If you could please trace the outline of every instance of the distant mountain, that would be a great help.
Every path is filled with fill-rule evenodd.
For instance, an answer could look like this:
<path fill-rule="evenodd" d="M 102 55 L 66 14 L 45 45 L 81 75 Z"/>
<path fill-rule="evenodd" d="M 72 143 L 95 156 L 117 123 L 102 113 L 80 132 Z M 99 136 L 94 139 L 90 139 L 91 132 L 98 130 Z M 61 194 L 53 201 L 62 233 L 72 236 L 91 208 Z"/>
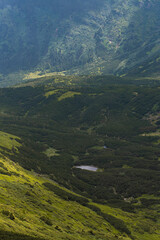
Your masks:
<path fill-rule="evenodd" d="M 106 0 L 49 0 L 38 0 L 34 1 L 28 0 L 0 0 L 0 71 L 1 75 L 16 72 L 23 70 L 28 71 L 37 71 L 35 70 L 54 72 L 65 71 L 69 74 L 89 74 L 93 73 L 98 74 L 116 74 L 121 75 L 125 74 L 136 67 L 140 68 L 142 64 L 156 55 L 157 59 L 160 55 L 160 31 L 159 27 L 160 19 L 160 4 L 159 0 Z M 151 68 L 147 74 L 153 74 Z M 159 60 L 157 60 L 158 67 L 159 69 Z"/>

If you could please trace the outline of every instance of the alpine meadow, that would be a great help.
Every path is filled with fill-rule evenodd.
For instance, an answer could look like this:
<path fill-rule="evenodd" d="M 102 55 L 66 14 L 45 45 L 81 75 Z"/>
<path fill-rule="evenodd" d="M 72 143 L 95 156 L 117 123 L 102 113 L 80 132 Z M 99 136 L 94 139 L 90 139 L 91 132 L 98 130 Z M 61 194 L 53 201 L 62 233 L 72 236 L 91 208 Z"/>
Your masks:
<path fill-rule="evenodd" d="M 160 240 L 160 13 L 160 0 L 154 0 L 31 0 L 0 0 L 0 240 L 156 240 Z"/>

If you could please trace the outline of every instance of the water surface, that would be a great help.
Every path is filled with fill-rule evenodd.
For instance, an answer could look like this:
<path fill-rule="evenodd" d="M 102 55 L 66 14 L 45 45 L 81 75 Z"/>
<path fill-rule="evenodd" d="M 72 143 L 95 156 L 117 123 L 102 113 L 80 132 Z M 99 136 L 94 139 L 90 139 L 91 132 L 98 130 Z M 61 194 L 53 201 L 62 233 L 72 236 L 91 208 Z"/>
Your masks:
<path fill-rule="evenodd" d="M 82 165 L 80 166 L 75 166 L 75 168 L 78 168 L 83 170 L 94 171 L 95 172 L 99 169 L 97 167 L 93 166 Z"/>

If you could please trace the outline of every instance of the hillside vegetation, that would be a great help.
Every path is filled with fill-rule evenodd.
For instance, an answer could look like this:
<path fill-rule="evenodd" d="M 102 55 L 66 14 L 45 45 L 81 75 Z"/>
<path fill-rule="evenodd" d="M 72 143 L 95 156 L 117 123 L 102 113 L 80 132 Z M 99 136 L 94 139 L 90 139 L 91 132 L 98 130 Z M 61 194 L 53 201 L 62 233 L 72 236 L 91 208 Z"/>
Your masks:
<path fill-rule="evenodd" d="M 158 81 L 136 81 L 111 77 L 57 77 L 42 78 L 14 88 L 0 89 L 0 139 L 1 165 L 1 215 L 2 226 L 1 230 L 28 235 L 45 239 L 85 239 L 134 239 L 140 240 L 159 239 L 160 229 L 159 215 L 160 195 L 159 182 L 160 184 L 159 165 L 160 152 L 159 148 L 160 140 L 159 128 L 160 110 L 160 90 Z M 97 167 L 99 171 L 93 172 L 74 168 L 81 165 L 92 165 Z M 12 238 L 18 240 L 18 235 Z"/>
<path fill-rule="evenodd" d="M 89 200 L 76 195 L 61 187 L 56 183 L 48 179 L 47 176 L 41 176 L 33 172 L 26 171 L 16 163 L 15 163 L 5 156 L 3 155 L 4 147 L 0 145 L 0 149 L 1 153 L 0 158 L 0 186 L 1 190 L 0 203 L 1 207 L 0 214 L 0 238 L 6 240 L 12 240 L 10 239 L 18 240 L 22 239 L 26 240 L 63 239 L 116 239 L 116 233 L 123 239 L 130 239 L 127 235 L 122 237 L 122 234 L 106 221 L 105 221 L 103 217 L 98 215 L 88 207 L 84 207 L 78 203 L 81 199 L 85 202 L 89 202 Z M 10 135 L 3 132 L 5 137 L 4 141 L 9 143 L 10 141 Z M 10 153 L 10 144 L 5 149 L 5 155 L 7 151 L 11 157 L 14 153 Z M 53 186 L 57 191 L 50 191 L 44 186 Z M 63 192 L 63 196 L 59 196 L 58 192 Z M 15 143 L 13 141 L 13 147 L 15 147 Z M 19 146 L 19 142 L 17 142 L 17 146 Z"/>
<path fill-rule="evenodd" d="M 0 0 L 0 180 L 0 240 L 137 240 L 160 240 L 160 235 L 160 81 L 160 0 L 35 0 Z"/>

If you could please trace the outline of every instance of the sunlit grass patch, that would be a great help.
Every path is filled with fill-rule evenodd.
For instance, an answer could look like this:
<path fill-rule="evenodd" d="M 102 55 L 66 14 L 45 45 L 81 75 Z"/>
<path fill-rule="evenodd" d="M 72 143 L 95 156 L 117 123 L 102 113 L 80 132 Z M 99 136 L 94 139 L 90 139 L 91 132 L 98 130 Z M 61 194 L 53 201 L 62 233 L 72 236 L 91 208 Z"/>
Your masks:
<path fill-rule="evenodd" d="M 43 153 L 45 154 L 49 157 L 55 156 L 59 156 L 60 154 L 57 152 L 59 151 L 53 148 L 49 148 Z"/>
<path fill-rule="evenodd" d="M 100 151 L 104 149 L 104 146 L 94 146 L 89 149 L 90 150 Z"/>
<path fill-rule="evenodd" d="M 46 73 L 48 72 L 44 73 L 40 71 L 34 71 L 36 72 L 31 72 L 27 74 L 24 75 L 23 80 L 38 79 L 39 78 L 50 77 L 58 75 L 63 76 L 65 76 L 65 73 L 63 72 L 52 72 Z"/>
<path fill-rule="evenodd" d="M 145 133 L 141 135 L 143 136 L 149 136 L 154 137 L 152 136 L 160 137 L 160 130 L 157 130 L 157 131 L 149 133 Z"/>
<path fill-rule="evenodd" d="M 22 146 L 21 145 L 20 141 L 19 143 L 20 138 L 11 134 L 10 134 L 0 131 L 0 147 L 7 148 L 5 149 L 12 150 L 14 147 L 14 151 L 15 149 L 17 152 L 18 148 L 18 147 Z"/>
<path fill-rule="evenodd" d="M 57 90 L 52 90 L 48 92 L 47 92 L 44 94 L 47 99 L 48 97 L 53 95 L 57 93 L 59 90 L 60 89 L 55 89 Z"/>
<path fill-rule="evenodd" d="M 75 92 L 69 91 L 61 95 L 58 99 L 58 101 L 61 101 L 67 98 L 70 98 L 75 96 L 76 95 L 81 95 L 81 93 L 79 92 Z"/>

